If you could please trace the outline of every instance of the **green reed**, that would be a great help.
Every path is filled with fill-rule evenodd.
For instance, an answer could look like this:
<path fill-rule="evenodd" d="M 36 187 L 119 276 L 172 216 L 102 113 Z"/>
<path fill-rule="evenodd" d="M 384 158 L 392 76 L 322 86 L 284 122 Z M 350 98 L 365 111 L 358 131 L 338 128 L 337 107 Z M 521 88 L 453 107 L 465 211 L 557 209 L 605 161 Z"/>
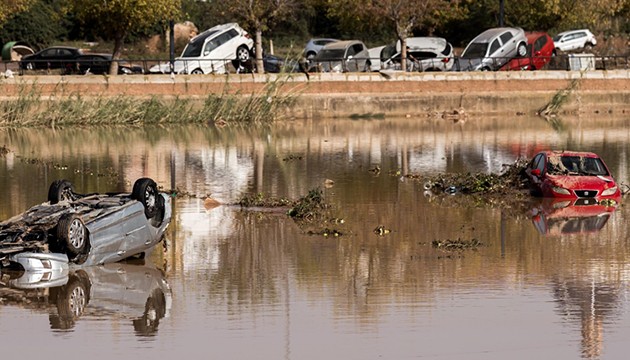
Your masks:
<path fill-rule="evenodd" d="M 16 99 L 0 100 L 0 127 L 26 127 L 49 126 L 127 125 L 136 126 L 159 124 L 212 124 L 220 121 L 223 125 L 232 123 L 243 124 L 256 124 L 269 123 L 282 117 L 288 107 L 294 105 L 297 94 L 281 91 L 288 78 L 280 78 L 266 84 L 260 92 L 250 94 L 230 93 L 228 88 L 222 93 L 208 95 L 204 101 L 185 98 L 165 99 L 154 97 L 148 99 L 123 95 L 112 97 L 88 97 L 77 95 L 56 98 L 44 99 L 33 87 L 21 89 Z"/>

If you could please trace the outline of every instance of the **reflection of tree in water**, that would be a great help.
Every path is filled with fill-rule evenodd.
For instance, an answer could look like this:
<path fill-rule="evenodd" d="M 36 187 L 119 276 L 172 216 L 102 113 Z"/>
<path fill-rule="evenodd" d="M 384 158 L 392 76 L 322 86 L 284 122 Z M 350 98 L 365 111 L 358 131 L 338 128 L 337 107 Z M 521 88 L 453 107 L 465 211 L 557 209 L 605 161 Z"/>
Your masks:
<path fill-rule="evenodd" d="M 553 283 L 553 294 L 558 306 L 557 310 L 566 320 L 580 325 L 581 329 L 582 357 L 590 359 L 600 358 L 602 350 L 604 326 L 607 318 L 611 318 L 619 308 L 618 303 L 620 295 L 620 289 L 608 283 L 602 283 L 579 281 L 566 281 L 555 279 Z"/>

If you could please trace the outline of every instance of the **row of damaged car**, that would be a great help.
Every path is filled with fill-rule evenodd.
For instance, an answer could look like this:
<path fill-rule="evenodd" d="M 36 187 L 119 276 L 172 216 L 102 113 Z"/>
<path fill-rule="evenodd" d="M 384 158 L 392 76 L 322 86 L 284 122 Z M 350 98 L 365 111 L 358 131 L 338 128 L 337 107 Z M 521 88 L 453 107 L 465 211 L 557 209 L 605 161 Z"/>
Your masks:
<path fill-rule="evenodd" d="M 509 70 L 538 70 L 543 68 L 553 60 L 559 52 L 591 49 L 597 42 L 594 35 L 587 29 L 563 32 L 552 38 L 546 32 L 525 32 L 522 28 L 512 27 L 491 28 L 481 33 L 468 43 L 459 56 L 456 56 L 454 46 L 442 37 L 414 37 L 406 38 L 406 71 L 486 71 Z M 359 40 L 311 39 L 303 52 L 310 63 L 309 72 L 345 72 L 395 70 L 401 71 L 402 46 L 400 40 L 390 44 L 368 48 Z"/>

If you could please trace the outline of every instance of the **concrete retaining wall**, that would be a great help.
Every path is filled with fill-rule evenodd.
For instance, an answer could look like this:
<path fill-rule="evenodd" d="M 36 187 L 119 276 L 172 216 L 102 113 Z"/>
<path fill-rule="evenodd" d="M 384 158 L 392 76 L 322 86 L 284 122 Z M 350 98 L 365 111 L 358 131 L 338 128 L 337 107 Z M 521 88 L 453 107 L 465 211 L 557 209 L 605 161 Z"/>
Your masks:
<path fill-rule="evenodd" d="M 345 117 L 353 115 L 384 114 L 388 116 L 404 116 L 440 112 L 463 111 L 473 114 L 531 114 L 546 105 L 558 91 L 568 88 L 573 80 L 577 79 L 579 85 L 562 108 L 564 112 L 621 113 L 630 113 L 630 70 L 576 72 L 568 71 L 413 73 L 395 73 L 311 74 L 308 80 L 305 74 L 278 75 L 274 74 L 245 74 L 189 76 L 149 75 L 119 76 L 17 76 L 13 78 L 0 80 L 0 100 L 14 98 L 34 87 L 43 97 L 52 99 L 67 96 L 125 96 L 204 99 L 208 94 L 225 92 L 243 94 L 262 93 L 269 83 L 282 84 L 279 91 L 298 95 L 297 105 L 288 111 L 289 116 L 298 118 Z"/>

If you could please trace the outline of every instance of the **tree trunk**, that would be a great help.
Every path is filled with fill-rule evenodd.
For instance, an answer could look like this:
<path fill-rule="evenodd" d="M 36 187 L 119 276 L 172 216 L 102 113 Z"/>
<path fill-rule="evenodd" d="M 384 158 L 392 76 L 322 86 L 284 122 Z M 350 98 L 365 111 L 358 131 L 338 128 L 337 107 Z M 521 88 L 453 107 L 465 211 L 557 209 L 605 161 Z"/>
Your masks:
<path fill-rule="evenodd" d="M 114 48 L 112 56 L 112 60 L 110 65 L 109 74 L 112 75 L 117 75 L 118 73 L 118 63 L 117 59 L 119 59 L 121 54 L 121 52 L 123 45 L 123 37 L 116 36 L 114 43 Z"/>
<path fill-rule="evenodd" d="M 404 37 L 400 37 L 399 39 L 401 43 L 401 70 L 403 71 L 407 71 L 407 51 L 406 38 Z"/>
<path fill-rule="evenodd" d="M 263 52 L 262 41 L 262 30 L 258 29 L 256 29 L 255 34 L 255 50 L 256 60 L 255 58 L 256 63 L 257 73 L 262 74 L 264 74 Z"/>

